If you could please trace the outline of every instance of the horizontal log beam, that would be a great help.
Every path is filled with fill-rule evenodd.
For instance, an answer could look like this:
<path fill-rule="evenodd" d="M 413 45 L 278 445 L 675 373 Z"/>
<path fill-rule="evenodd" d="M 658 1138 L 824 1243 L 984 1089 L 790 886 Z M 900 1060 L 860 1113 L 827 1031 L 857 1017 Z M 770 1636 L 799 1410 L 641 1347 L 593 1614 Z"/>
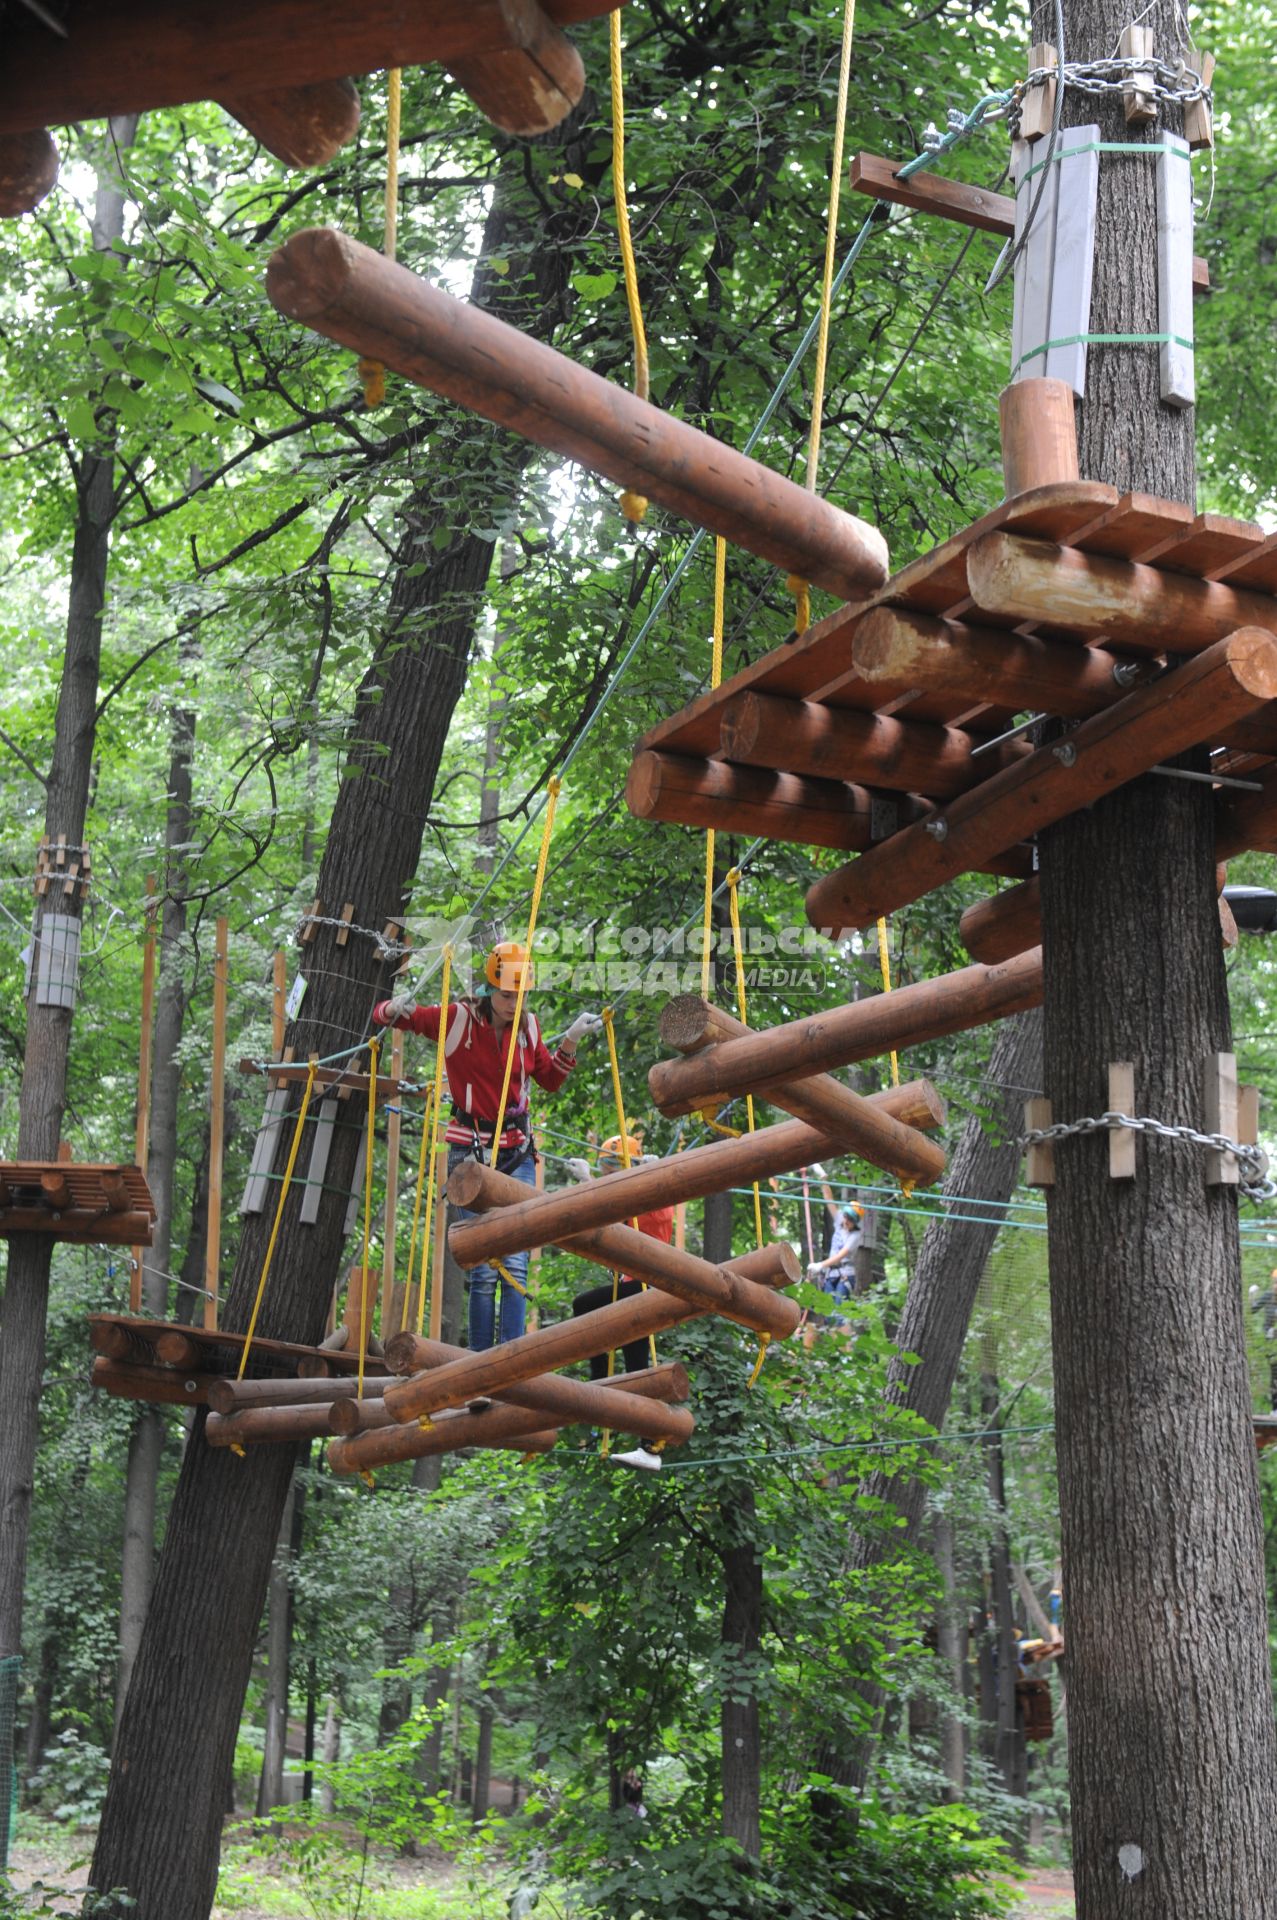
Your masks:
<path fill-rule="evenodd" d="M 150 1247 L 153 1241 L 154 1215 L 140 1211 L 103 1214 L 92 1209 L 74 1207 L 66 1211 L 52 1210 L 42 1205 L 12 1205 L 0 1210 L 0 1237 L 27 1232 L 43 1233 L 64 1243 L 126 1245 L 133 1247 Z"/>
<path fill-rule="evenodd" d="M 554 1245 L 675 1296 L 702 1312 L 715 1312 L 757 1331 L 783 1340 L 798 1326 L 800 1311 L 795 1303 L 766 1286 L 753 1285 L 725 1266 L 719 1266 L 655 1239 L 626 1224 L 614 1224 L 556 1238 Z M 472 1159 L 456 1170 L 456 1190 L 449 1181 L 449 1196 L 453 1203 L 479 1213 L 519 1204 L 526 1198 L 527 1188 L 512 1177 Z M 577 1188 L 555 1190 L 570 1199 Z"/>
<path fill-rule="evenodd" d="M 680 1444 L 691 1436 L 696 1424 L 686 1405 L 691 1390 L 685 1368 L 678 1363 L 618 1374 L 605 1381 L 585 1382 L 547 1374 L 508 1387 L 499 1397 L 501 1401 L 537 1414 L 545 1422 L 590 1425 Z M 465 1351 L 410 1335 L 400 1337 L 401 1370 L 409 1378 L 467 1357 Z M 329 1409 L 330 1431 L 351 1432 L 397 1424 L 383 1396 L 376 1402 L 339 1402 Z"/>
<path fill-rule="evenodd" d="M 697 1316 L 699 1309 L 653 1289 L 506 1342 L 490 1351 L 473 1354 L 431 1373 L 420 1373 L 386 1392 L 385 1401 L 394 1418 L 406 1421 L 489 1394 L 499 1395 L 518 1385 L 602 1351 L 617 1350 L 629 1343 L 654 1336 Z M 792 1247 L 780 1243 L 734 1259 L 731 1267 L 739 1277 L 762 1284 L 793 1285 L 801 1271 Z M 518 1209 L 504 1208 L 494 1221 L 515 1213 Z"/>
<path fill-rule="evenodd" d="M 213 1448 L 294 1443 L 330 1434 L 327 1405 L 301 1406 L 260 1406 L 224 1416 L 210 1411 L 205 1426 L 205 1441 Z"/>
<path fill-rule="evenodd" d="M 276 158 L 286 166 L 306 169 L 326 165 L 358 131 L 361 113 L 359 92 L 348 78 L 338 77 L 304 85 L 219 94 L 218 103 Z"/>
<path fill-rule="evenodd" d="M 880 533 L 754 461 L 610 383 L 472 305 L 454 299 L 380 254 L 333 230 L 313 229 L 296 234 L 272 256 L 267 273 L 267 293 L 279 311 L 492 421 L 620 485 L 643 495 L 846 600 L 876 590 L 887 578 L 887 548 Z"/>
<path fill-rule="evenodd" d="M 211 1381 L 209 1375 L 185 1374 L 168 1368 L 129 1361 L 118 1361 L 99 1354 L 92 1362 L 89 1381 L 92 1386 L 116 1397 L 153 1404 L 201 1405 L 205 1403 Z"/>
<path fill-rule="evenodd" d="M 960 939 L 975 960 L 988 964 L 997 964 L 1039 944 L 1041 940 L 1041 906 L 1040 881 L 1036 877 L 973 905 L 964 911 L 959 922 Z M 1236 929 L 1226 903 L 1220 899 L 1221 927 L 1226 947 L 1235 943 Z M 1226 867 L 1217 867 L 1217 888 L 1222 890 L 1226 879 Z"/>
<path fill-rule="evenodd" d="M 871 610 L 857 626 L 852 655 L 858 674 L 879 690 L 884 703 L 919 690 L 951 696 L 955 701 L 991 704 L 1013 712 L 1040 711 L 1064 718 L 1085 718 L 1125 696 L 1131 681 L 1115 678 L 1115 667 L 1134 668 L 1144 678 L 1157 670 L 1152 661 L 1133 662 L 1105 651 L 1073 644 L 1019 636 L 1004 630 L 940 619 L 906 609 L 884 607 Z M 987 756 L 981 756 L 976 766 L 986 766 Z"/>
<path fill-rule="evenodd" d="M 1005 967 L 974 966 L 821 1012 L 808 1017 L 693 1050 L 698 1029 L 710 1038 L 713 1032 L 713 1012 L 699 996 L 679 996 L 662 1013 L 661 1030 L 665 1043 L 685 1048 L 691 1057 L 659 1062 L 648 1072 L 651 1098 L 665 1115 L 682 1115 L 751 1090 L 769 1100 L 772 1088 L 797 1084 L 804 1078 L 935 1040 L 1027 1010 L 1042 1003 L 1041 953 L 1024 954 Z"/>
<path fill-rule="evenodd" d="M 911 827 L 811 886 L 805 901 L 810 922 L 837 938 L 901 908 L 972 867 L 998 847 L 1077 812 L 1170 757 L 1203 740 L 1217 739 L 1227 725 L 1277 696 L 1277 640 L 1269 633 L 1246 627 L 1078 726 L 1073 732 L 954 801 L 937 822 Z M 943 823 L 943 836 L 927 830 Z"/>
<path fill-rule="evenodd" d="M 18 217 L 33 210 L 47 196 L 57 181 L 59 170 L 58 150 L 50 135 L 42 127 L 26 131 L 0 134 L 0 218 Z"/>
<path fill-rule="evenodd" d="M 727 760 L 808 776 L 850 778 L 872 787 L 924 794 L 938 800 L 951 798 L 1032 751 L 1023 741 L 1006 742 L 973 761 L 970 756 L 979 739 L 961 730 L 804 701 L 783 700 L 757 693 L 743 693 L 727 703 L 722 715 L 720 745 Z"/>
<path fill-rule="evenodd" d="M 636 753 L 627 778 L 625 796 L 630 812 L 637 818 L 851 852 L 871 845 L 872 792 L 839 779 L 810 779 L 726 761 L 647 750 Z M 898 798 L 904 824 L 927 813 L 925 802 L 907 795 Z"/>
<path fill-rule="evenodd" d="M 327 1452 L 328 1464 L 335 1474 L 365 1473 L 405 1460 L 438 1455 L 476 1447 L 504 1449 L 526 1453 L 547 1453 L 557 1442 L 559 1427 L 538 1425 L 538 1415 L 513 1406 L 495 1406 L 482 1413 L 444 1412 L 428 1429 L 415 1424 L 370 1430 L 350 1437 L 331 1440 Z"/>
<path fill-rule="evenodd" d="M 994 532 L 973 543 L 966 554 L 968 589 L 978 608 L 1016 623 L 1032 622 L 1112 642 L 1140 653 L 1199 653 L 1246 625 L 1277 633 L 1277 597 L 1120 559 Z"/>
<path fill-rule="evenodd" d="M 1015 199 L 922 169 L 902 180 L 898 177 L 901 163 L 863 151 L 852 158 L 850 174 L 850 187 L 880 201 L 947 218 L 958 224 L 1009 239 L 1015 234 Z M 1195 294 L 1210 291 L 1209 267 L 1204 258 L 1193 256 L 1193 286 Z"/>
<path fill-rule="evenodd" d="M 209 1405 L 222 1415 L 268 1406 L 329 1406 L 336 1400 L 353 1400 L 360 1395 L 358 1376 L 352 1374 L 339 1377 L 237 1379 L 218 1377 L 210 1382 Z M 365 1373 L 362 1390 L 364 1397 L 378 1396 L 394 1376 L 389 1374 Z"/>
<path fill-rule="evenodd" d="M 264 0 L 186 0 L 179 8 L 153 0 L 96 0 L 76 7 L 67 38 L 59 40 L 24 10 L 5 20 L 6 60 L 0 72 L 0 131 L 21 130 L 181 104 L 200 99 L 231 100 L 273 88 L 295 88 L 388 68 L 439 62 L 449 69 L 506 132 L 546 132 L 579 100 L 583 82 L 575 56 L 561 46 L 560 26 L 608 12 L 609 0 L 432 0 L 428 6 L 406 6 L 387 0 Z"/>

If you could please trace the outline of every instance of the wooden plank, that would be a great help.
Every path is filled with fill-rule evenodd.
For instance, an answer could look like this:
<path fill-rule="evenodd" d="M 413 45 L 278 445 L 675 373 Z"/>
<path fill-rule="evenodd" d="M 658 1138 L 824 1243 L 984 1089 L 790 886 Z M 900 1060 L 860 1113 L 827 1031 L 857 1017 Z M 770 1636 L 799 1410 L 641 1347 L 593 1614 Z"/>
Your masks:
<path fill-rule="evenodd" d="M 1213 579 L 1221 580 L 1234 587 L 1251 589 L 1268 593 L 1277 592 L 1277 532 L 1266 535 L 1261 544 L 1240 555 L 1235 555 L 1220 566 L 1204 570 Z"/>
<path fill-rule="evenodd" d="M 526 66 L 525 90 L 542 86 L 558 118 L 566 109 L 545 54 L 545 25 L 563 26 L 609 12 L 616 0 L 545 0 L 542 8 L 523 0 L 434 0 L 426 7 L 407 7 L 389 0 L 245 0 L 188 0 L 176 7 L 163 0 L 98 0 L 76 7 L 66 39 L 55 38 L 34 16 L 20 9 L 5 21 L 6 61 L 0 72 L 0 132 L 60 124 L 281 87 L 299 87 L 342 76 L 439 61 L 465 81 L 475 58 L 489 62 L 486 86 L 498 91 L 511 83 L 501 66 Z M 543 131 L 557 119 L 543 117 L 532 130 Z"/>
<path fill-rule="evenodd" d="M 1188 142 L 1180 135 L 1163 128 L 1156 160 L 1158 311 L 1160 382 L 1160 397 L 1164 403 L 1180 409 L 1193 405 L 1196 397 L 1192 279 L 1191 272 L 1193 228 L 1192 177 Z"/>
<path fill-rule="evenodd" d="M 1024 229 L 1014 271 L 1017 357 L 1011 371 L 1012 380 L 1041 376 L 1045 371 L 1047 343 L 1049 339 L 1056 228 L 1061 168 L 1057 159 L 1048 166 L 1029 143 L 1015 143 L 1016 175 L 1017 227 Z M 1034 213 L 1032 227 L 1027 226 L 1030 213 Z M 1042 168 L 1046 175 L 1043 187 Z"/>
<path fill-rule="evenodd" d="M 1237 561 L 1251 557 L 1264 542 L 1263 529 L 1254 523 L 1208 512 L 1198 514 L 1189 526 L 1175 531 L 1133 556 L 1138 561 L 1166 570 L 1198 576 L 1209 576 Z"/>
<path fill-rule="evenodd" d="M 841 781 L 803 779 L 791 774 L 732 764 L 726 761 L 640 750 L 631 765 L 626 786 L 626 803 L 635 818 L 696 826 L 781 841 L 855 851 L 871 845 L 875 796 L 867 789 Z M 920 801 L 905 795 L 901 801 L 908 817 L 921 817 L 925 809 Z"/>
<path fill-rule="evenodd" d="M 1108 1110 L 1134 1117 L 1136 1113 L 1135 1098 L 1134 1065 L 1130 1062 L 1108 1064 Z M 1131 1129 L 1115 1128 L 1109 1132 L 1109 1177 L 1113 1179 L 1133 1179 L 1136 1175 L 1136 1133 Z"/>
<path fill-rule="evenodd" d="M 1078 398 L 1086 397 L 1087 345 L 1084 336 L 1089 330 L 1095 242 L 1095 228 L 1100 156 L 1096 148 L 1101 133 L 1097 124 L 1064 129 L 1060 140 L 1059 183 L 1049 321 L 1049 348 L 1045 358 L 1037 363 L 1036 371 L 1064 382 Z"/>
<path fill-rule="evenodd" d="M 344 234 L 322 228 L 298 232 L 270 257 L 266 292 L 277 310 L 533 443 L 576 461 L 617 485 L 630 488 L 845 600 L 877 589 L 888 577 L 887 547 L 879 531 L 712 437 L 649 404 L 482 310 L 459 300 Z"/>
<path fill-rule="evenodd" d="M 1043 748 L 954 801 L 937 820 L 914 825 L 812 885 L 805 900 L 809 921 L 835 939 L 925 895 L 1008 841 L 1042 829 L 1097 800 L 1164 759 L 1218 733 L 1231 720 L 1277 697 L 1277 638 L 1259 629 L 1242 629 L 1087 721 L 1064 739 Z"/>
<path fill-rule="evenodd" d="M 813 702 L 784 700 L 753 692 L 736 696 L 722 712 L 721 750 L 729 761 L 808 777 L 827 778 L 838 773 L 863 786 L 903 792 L 923 791 L 936 801 L 954 797 L 1032 750 L 1025 741 L 1007 742 L 972 760 L 978 738 L 962 731 L 868 713 L 841 711 Z"/>
<path fill-rule="evenodd" d="M 1076 531 L 1067 543 L 1086 552 L 1133 560 L 1147 553 L 1149 549 L 1180 535 L 1192 525 L 1195 517 L 1191 508 L 1181 503 L 1139 492 L 1125 494 L 1113 507 Z"/>
<path fill-rule="evenodd" d="M 280 1134 L 287 1111 L 288 1091 L 286 1087 L 272 1088 L 267 1093 L 262 1119 L 255 1142 L 244 1194 L 239 1209 L 241 1214 L 261 1213 L 269 1188 L 269 1181 Z"/>
<path fill-rule="evenodd" d="M 279 1060 L 283 1054 L 286 1025 L 287 961 L 285 952 L 278 948 L 273 955 L 272 986 L 272 1057 Z"/>
<path fill-rule="evenodd" d="M 1209 1054 L 1203 1064 L 1203 1132 L 1222 1134 L 1233 1141 L 1238 1139 L 1239 1111 L 1239 1090 L 1236 1056 L 1230 1052 Z M 1241 1177 L 1236 1154 L 1209 1148 L 1206 1153 L 1205 1184 L 1209 1187 L 1238 1184 Z"/>
<path fill-rule="evenodd" d="M 886 695 L 914 684 L 948 695 L 951 700 L 995 702 L 1014 711 L 1039 712 L 1080 719 L 1107 706 L 1130 690 L 1113 678 L 1115 666 L 1133 664 L 1103 650 L 1019 635 L 959 622 L 943 621 L 905 609 L 876 608 L 860 623 L 853 654 L 866 683 Z M 1155 669 L 1150 662 L 1134 662 L 1147 678 Z"/>
<path fill-rule="evenodd" d="M 210 1376 L 206 1374 L 192 1374 L 165 1367 L 149 1366 L 135 1362 L 120 1362 L 99 1354 L 91 1364 L 90 1379 L 91 1386 L 114 1396 L 151 1404 L 206 1405 Z"/>
<path fill-rule="evenodd" d="M 1022 97 L 1018 137 L 1027 142 L 1036 142 L 1048 134 L 1054 125 L 1058 80 L 1049 76 L 1028 87 Z M 1029 48 L 1027 69 L 1030 74 L 1058 68 L 1058 49 L 1050 42 L 1038 42 Z"/>
<path fill-rule="evenodd" d="M 383 1342 L 400 1329 L 398 1324 L 391 1325 L 392 1302 L 395 1286 L 396 1238 L 401 1121 L 399 1103 L 392 1103 L 387 1117 L 383 1244 L 379 1330 Z M 402 1076 L 404 1033 L 393 1029 L 391 1056 L 391 1078 L 397 1082 Z"/>
<path fill-rule="evenodd" d="M 1036 1188 L 1046 1188 L 1055 1185 L 1054 1148 L 1050 1142 L 1033 1142 L 1028 1147 L 1025 1160 L 1024 1179 L 1026 1185 Z M 1024 1108 L 1025 1133 L 1045 1130 L 1053 1124 L 1051 1101 L 1037 1095 L 1025 1101 Z"/>

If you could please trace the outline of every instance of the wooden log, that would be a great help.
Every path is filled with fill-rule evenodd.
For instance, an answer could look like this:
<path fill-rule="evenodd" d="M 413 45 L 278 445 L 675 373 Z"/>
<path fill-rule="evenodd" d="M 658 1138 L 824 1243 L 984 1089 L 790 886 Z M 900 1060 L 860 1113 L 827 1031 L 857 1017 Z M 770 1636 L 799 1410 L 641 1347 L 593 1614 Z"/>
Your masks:
<path fill-rule="evenodd" d="M 967 551 L 968 589 L 979 608 L 1017 623 L 1032 622 L 1108 640 L 1139 653 L 1199 652 L 1246 625 L 1277 633 L 1277 600 L 1270 595 L 1144 565 L 993 532 L 977 541 Z"/>
<path fill-rule="evenodd" d="M 73 1203 L 72 1189 L 65 1174 L 56 1170 L 47 1170 L 40 1175 L 40 1187 L 42 1195 L 52 1209 L 61 1212 L 70 1210 Z"/>
<path fill-rule="evenodd" d="M 796 1121 L 783 1122 L 734 1139 L 722 1139 L 661 1162 L 611 1174 L 576 1187 L 548 1192 L 480 1220 L 456 1222 L 449 1231 L 449 1247 L 462 1266 L 471 1267 L 496 1255 L 557 1241 L 687 1199 L 692 1199 L 853 1151 L 877 1164 L 888 1158 L 918 1169 L 907 1177 L 924 1178 L 935 1163 L 937 1149 L 919 1131 L 906 1128 L 870 1102 L 861 1102 L 858 1132 L 834 1137 Z M 449 1199 L 462 1207 L 468 1203 L 461 1195 L 476 1190 L 478 1181 L 463 1164 L 449 1180 Z"/>
<path fill-rule="evenodd" d="M 899 176 L 900 163 L 884 157 L 862 152 L 853 157 L 849 179 L 853 189 L 885 202 L 948 218 L 956 223 L 1010 239 L 1015 233 L 1015 199 L 922 169 L 902 180 Z M 1207 293 L 1211 287 L 1207 260 L 1195 256 L 1193 262 L 1193 286 L 1195 294 Z"/>
<path fill-rule="evenodd" d="M 184 1331 L 177 1328 L 172 1328 L 158 1335 L 155 1341 L 155 1350 L 161 1363 L 183 1369 L 194 1369 L 208 1362 L 208 1350 Z"/>
<path fill-rule="evenodd" d="M 340 0 L 188 0 L 179 8 L 137 5 L 135 0 L 94 0 L 92 7 L 77 7 L 71 34 L 59 41 L 25 11 L 6 21 L 6 63 L 0 71 L 0 130 L 53 125 L 211 98 L 224 99 L 270 88 L 296 88 L 342 76 L 439 61 L 461 79 L 467 63 L 477 60 L 481 104 L 523 103 L 519 123 L 504 130 L 546 132 L 573 102 L 568 56 L 549 42 L 556 28 L 610 11 L 607 0 L 461 0 L 432 0 L 429 6 L 404 6 L 396 0 L 363 0 L 355 9 Z"/>
<path fill-rule="evenodd" d="M 979 740 L 962 730 L 750 692 L 735 696 L 723 709 L 720 738 L 722 753 L 730 760 L 814 777 L 851 777 L 873 787 L 923 793 L 938 800 L 950 798 L 1032 752 L 1025 742 L 1009 741 L 972 761 L 971 752 Z"/>
<path fill-rule="evenodd" d="M 396 1419 L 407 1421 L 484 1395 L 506 1393 L 508 1389 L 603 1351 L 612 1351 L 697 1317 L 699 1309 L 654 1289 L 506 1342 L 487 1352 L 474 1353 L 428 1374 L 420 1373 L 385 1393 L 386 1404 Z M 739 1276 L 765 1284 L 793 1285 L 799 1277 L 800 1266 L 791 1246 L 778 1244 L 732 1261 L 732 1268 Z M 495 1218 L 499 1220 L 517 1210 L 505 1208 Z"/>
<path fill-rule="evenodd" d="M 0 134 L 0 218 L 18 217 L 33 210 L 47 196 L 57 181 L 59 169 L 58 149 L 50 135 L 42 126 L 21 132 Z"/>
<path fill-rule="evenodd" d="M 90 1385 L 114 1396 L 152 1404 L 200 1405 L 206 1402 L 210 1379 L 207 1374 L 187 1374 L 164 1367 L 150 1366 L 132 1361 L 118 1361 L 99 1354 L 91 1364 Z"/>
<path fill-rule="evenodd" d="M 999 845 L 1049 825 L 1094 802 L 1163 760 L 1204 739 L 1213 739 L 1233 719 L 1254 711 L 1277 694 L 1277 641 L 1268 633 L 1245 627 L 1168 674 L 1079 725 L 1075 731 L 957 799 L 942 817 L 944 835 L 932 833 L 933 822 L 911 827 L 810 887 L 806 903 L 809 920 L 836 938 L 898 909 L 973 866 Z"/>
<path fill-rule="evenodd" d="M 361 114 L 359 93 L 353 83 L 343 76 L 301 85 L 220 94 L 217 102 L 275 157 L 289 167 L 312 168 L 327 164 L 357 132 Z"/>
<path fill-rule="evenodd" d="M 261 1407 L 223 1416 L 211 1411 L 205 1423 L 205 1439 L 208 1445 L 215 1448 L 269 1444 L 291 1444 L 329 1434 L 327 1406 L 298 1406 L 294 1407 Z"/>
<path fill-rule="evenodd" d="M 638 818 L 846 851 L 859 851 L 872 843 L 871 824 L 874 796 L 865 788 L 838 779 L 814 780 L 752 766 L 648 750 L 636 753 L 627 778 L 625 796 L 630 812 Z M 900 798 L 904 824 L 928 811 L 924 803 L 911 795 Z"/>
<path fill-rule="evenodd" d="M 1131 687 L 1115 678 L 1115 667 L 1134 668 L 1145 678 L 1156 670 L 1152 662 L 1126 660 L 1105 651 L 942 619 L 900 608 L 884 607 L 871 610 L 858 625 L 852 649 L 856 671 L 880 691 L 884 702 L 919 690 L 950 695 L 957 701 L 988 703 L 1013 711 L 1041 711 L 1060 717 L 1085 718 L 1122 698 Z"/>
<path fill-rule="evenodd" d="M 209 1404 L 218 1413 L 224 1415 L 270 1406 L 329 1406 L 336 1399 L 355 1399 L 359 1394 L 358 1375 L 350 1374 L 338 1377 L 266 1378 L 236 1379 L 218 1376 L 210 1385 Z M 393 1374 L 365 1373 L 362 1391 L 365 1397 L 378 1397 L 393 1378 Z"/>
<path fill-rule="evenodd" d="M 495 1406 L 482 1413 L 445 1412 L 427 1429 L 414 1423 L 367 1431 L 351 1437 L 331 1440 L 327 1454 L 330 1467 L 335 1474 L 362 1473 L 410 1459 L 447 1453 L 471 1447 L 506 1448 L 526 1453 L 548 1452 L 558 1439 L 558 1427 L 546 1427 L 533 1412 L 511 1406 Z"/>
<path fill-rule="evenodd" d="M 664 1244 L 626 1224 L 614 1224 L 556 1239 L 555 1245 L 676 1296 L 702 1312 L 717 1312 L 754 1330 L 783 1340 L 797 1328 L 801 1313 L 796 1304 L 765 1286 L 755 1286 L 730 1270 Z M 481 1213 L 523 1202 L 527 1189 L 513 1178 L 474 1160 L 465 1166 L 466 1179 L 457 1183 L 466 1196 L 463 1202 L 449 1190 L 454 1202 Z"/>
<path fill-rule="evenodd" d="M 90 1344 L 96 1353 L 116 1362 L 154 1366 L 157 1358 L 153 1341 L 134 1328 L 111 1321 L 93 1320 L 89 1326 Z"/>
<path fill-rule="evenodd" d="M 658 1063 L 649 1071 L 649 1088 L 655 1104 L 667 1115 L 681 1115 L 750 1090 L 770 1099 L 772 1088 L 793 1085 L 813 1075 L 939 1039 L 1038 1006 L 1042 997 L 1041 954 L 1032 952 L 1002 967 L 974 966 L 821 1012 L 808 1017 L 696 1050 L 698 1035 L 713 1038 L 713 1012 L 699 996 L 683 995 L 667 1004 L 661 1019 L 661 1038 L 692 1056 Z"/>
<path fill-rule="evenodd" d="M 986 964 L 996 964 L 1037 945 L 1041 938 L 1040 883 L 1036 876 L 1021 884 L 974 904 L 965 910 L 959 922 L 960 937 L 973 958 Z M 1222 891 L 1226 878 L 1226 867 L 1217 867 L 1217 889 Z M 1221 926 L 1227 946 L 1227 923 L 1224 918 L 1225 902 L 1221 900 Z"/>
<path fill-rule="evenodd" d="M 511 38 L 505 47 L 450 59 L 446 67 L 490 122 L 509 134 L 525 138 L 541 134 L 558 125 L 581 99 L 585 86 L 585 72 L 577 49 L 533 0 L 517 0 L 501 10 Z"/>
<path fill-rule="evenodd" d="M 453 298 L 374 251 L 333 230 L 311 229 L 295 235 L 272 256 L 267 273 L 267 292 L 278 310 L 364 355 L 624 487 L 635 490 L 846 600 L 877 589 L 887 577 L 887 547 L 878 531 L 809 494 L 801 487 L 657 409 L 484 312 Z"/>
<path fill-rule="evenodd" d="M 127 1210 L 131 1203 L 128 1187 L 121 1173 L 117 1170 L 106 1169 L 101 1173 L 100 1180 L 108 1208 L 112 1212 L 119 1212 Z"/>
<path fill-rule="evenodd" d="M 1038 487 L 1079 478 L 1074 392 L 1064 380 L 1049 378 L 1030 378 L 1009 385 L 1000 393 L 999 406 L 1002 457 L 1007 498 L 1013 499 Z"/>
<path fill-rule="evenodd" d="M 622 1373 L 607 1381 L 584 1382 L 547 1375 L 511 1387 L 499 1397 L 502 1402 L 535 1414 L 542 1424 L 589 1424 L 652 1439 L 683 1443 L 695 1430 L 695 1420 L 685 1405 L 690 1389 L 684 1367 L 654 1367 L 632 1374 Z M 382 1396 L 378 1401 L 337 1402 L 329 1411 L 329 1429 L 344 1434 L 399 1424 Z M 466 1357 L 463 1351 L 436 1342 L 418 1341 L 411 1350 L 417 1373 Z"/>

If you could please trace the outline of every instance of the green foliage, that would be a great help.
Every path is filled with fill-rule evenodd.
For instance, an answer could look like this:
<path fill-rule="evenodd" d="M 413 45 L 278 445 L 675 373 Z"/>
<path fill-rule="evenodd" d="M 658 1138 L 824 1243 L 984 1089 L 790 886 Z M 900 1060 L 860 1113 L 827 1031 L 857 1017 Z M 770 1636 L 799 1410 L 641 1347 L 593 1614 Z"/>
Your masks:
<path fill-rule="evenodd" d="M 31 1778 L 30 1787 L 44 1812 L 52 1819 L 82 1828 L 91 1828 L 97 1821 L 105 1794 L 110 1758 L 103 1749 L 84 1739 L 74 1727 L 67 1727 L 45 1751 L 40 1768 Z"/>

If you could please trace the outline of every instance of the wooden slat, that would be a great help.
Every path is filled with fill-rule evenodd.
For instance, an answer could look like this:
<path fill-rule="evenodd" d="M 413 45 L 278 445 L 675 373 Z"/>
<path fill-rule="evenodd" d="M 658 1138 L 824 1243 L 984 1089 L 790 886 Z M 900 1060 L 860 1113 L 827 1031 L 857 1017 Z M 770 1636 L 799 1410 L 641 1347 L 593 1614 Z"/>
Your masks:
<path fill-rule="evenodd" d="M 1185 528 L 1155 541 L 1147 550 L 1132 555 L 1134 559 L 1162 570 L 1207 577 L 1232 562 L 1250 557 L 1264 542 L 1263 530 L 1255 524 L 1212 513 L 1201 513 Z"/>
<path fill-rule="evenodd" d="M 1183 504 L 1140 492 L 1125 494 L 1113 507 L 1076 531 L 1067 543 L 1086 552 L 1134 560 L 1152 547 L 1191 526 L 1194 517 L 1191 509 Z"/>
<path fill-rule="evenodd" d="M 1267 536 L 1259 546 L 1216 567 L 1208 570 L 1211 578 L 1227 582 L 1231 586 L 1272 593 L 1277 592 L 1277 532 Z"/>

